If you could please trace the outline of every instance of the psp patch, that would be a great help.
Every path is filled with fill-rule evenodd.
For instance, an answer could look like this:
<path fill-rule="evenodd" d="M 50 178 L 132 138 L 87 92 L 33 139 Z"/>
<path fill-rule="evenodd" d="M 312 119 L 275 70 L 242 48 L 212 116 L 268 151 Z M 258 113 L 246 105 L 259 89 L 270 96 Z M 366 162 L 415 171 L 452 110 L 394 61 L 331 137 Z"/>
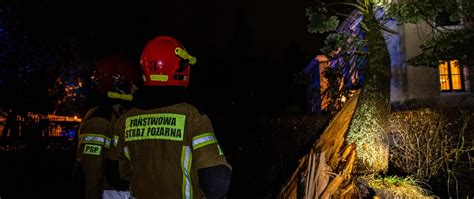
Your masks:
<path fill-rule="evenodd" d="M 100 145 L 86 144 L 84 148 L 83 154 L 84 152 L 84 154 L 95 155 L 100 155 L 101 153 L 102 146 Z"/>

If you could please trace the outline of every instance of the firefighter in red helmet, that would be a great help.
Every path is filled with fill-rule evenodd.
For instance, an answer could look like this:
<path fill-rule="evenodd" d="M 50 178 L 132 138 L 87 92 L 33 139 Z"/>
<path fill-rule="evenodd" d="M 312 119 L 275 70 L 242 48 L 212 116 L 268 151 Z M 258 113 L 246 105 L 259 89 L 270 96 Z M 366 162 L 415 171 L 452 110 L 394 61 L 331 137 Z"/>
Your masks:
<path fill-rule="evenodd" d="M 196 58 L 190 55 L 183 46 L 175 39 L 169 36 L 159 36 L 148 42 L 142 53 L 140 62 L 142 71 L 143 85 L 138 89 L 133 108 L 119 118 L 116 125 L 115 132 L 119 139 L 116 156 L 117 159 L 126 158 L 130 161 L 133 169 L 130 184 L 134 196 L 138 198 L 224 198 L 227 193 L 231 178 L 231 167 L 227 161 L 215 135 L 211 122 L 207 116 L 200 113 L 193 105 L 186 103 L 185 94 L 190 78 L 190 67 L 196 63 Z"/>
<path fill-rule="evenodd" d="M 132 61 L 122 56 L 107 56 L 100 60 L 96 65 L 92 78 L 96 83 L 96 88 L 91 92 L 89 101 L 93 101 L 93 107 L 87 112 L 80 125 L 79 130 L 79 135 L 78 148 L 76 158 L 77 162 L 74 172 L 75 182 L 83 189 L 79 191 L 84 194 L 84 198 L 90 199 L 101 198 L 127 198 L 131 195 L 128 191 L 128 183 L 131 170 L 127 162 L 121 162 L 110 160 L 107 156 L 108 150 L 115 147 L 119 138 L 112 135 L 114 125 L 119 116 L 131 107 L 132 95 L 136 88 L 135 84 L 138 78 L 137 70 Z M 111 175 L 118 178 L 105 178 Z"/>

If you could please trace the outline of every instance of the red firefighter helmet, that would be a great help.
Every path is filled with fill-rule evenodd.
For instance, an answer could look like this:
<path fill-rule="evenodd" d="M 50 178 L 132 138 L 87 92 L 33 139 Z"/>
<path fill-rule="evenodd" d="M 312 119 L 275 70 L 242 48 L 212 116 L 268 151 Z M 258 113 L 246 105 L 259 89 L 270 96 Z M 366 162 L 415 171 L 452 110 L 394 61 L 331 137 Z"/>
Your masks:
<path fill-rule="evenodd" d="M 130 60 L 124 57 L 115 55 L 102 58 L 102 59 L 97 62 L 92 79 L 97 83 L 98 90 L 102 93 L 106 94 L 110 98 L 114 98 L 132 101 L 132 87 L 138 78 L 137 72 L 134 63 Z"/>
<path fill-rule="evenodd" d="M 173 37 L 167 36 L 159 36 L 148 42 L 143 51 L 141 57 L 140 62 L 143 73 L 144 86 L 180 86 L 187 87 L 189 81 L 190 69 L 190 65 L 196 64 L 196 58 L 188 54 L 183 45 Z"/>

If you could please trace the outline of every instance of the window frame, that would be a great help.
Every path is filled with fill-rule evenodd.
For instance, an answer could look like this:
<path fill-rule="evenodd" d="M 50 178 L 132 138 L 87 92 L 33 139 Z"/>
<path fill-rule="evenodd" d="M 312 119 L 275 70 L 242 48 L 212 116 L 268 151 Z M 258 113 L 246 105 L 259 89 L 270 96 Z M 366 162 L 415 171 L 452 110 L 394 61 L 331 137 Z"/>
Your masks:
<path fill-rule="evenodd" d="M 464 66 L 461 66 L 458 61 L 459 70 L 459 74 L 452 74 L 451 66 L 451 62 L 457 60 L 450 60 L 448 61 L 444 60 L 439 62 L 441 63 L 438 65 L 438 69 L 439 79 L 438 79 L 440 86 L 440 92 L 444 93 L 451 92 L 465 92 L 466 90 L 466 84 L 464 76 Z M 442 87 L 441 76 L 442 78 L 441 69 L 441 64 L 444 62 L 448 63 L 446 64 L 448 73 L 447 74 L 443 74 L 443 76 L 446 75 L 447 77 L 449 88 L 448 90 L 443 90 Z M 459 75 L 461 89 L 453 89 L 453 76 L 456 76 L 454 75 Z"/>

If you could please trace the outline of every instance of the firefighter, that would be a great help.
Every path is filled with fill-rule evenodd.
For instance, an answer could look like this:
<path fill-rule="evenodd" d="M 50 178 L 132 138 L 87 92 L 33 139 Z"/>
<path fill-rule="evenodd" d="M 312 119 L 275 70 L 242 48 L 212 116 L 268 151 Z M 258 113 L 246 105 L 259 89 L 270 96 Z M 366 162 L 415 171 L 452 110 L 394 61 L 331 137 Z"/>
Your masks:
<path fill-rule="evenodd" d="M 190 67 L 197 62 L 177 40 L 169 36 L 158 36 L 147 43 L 142 53 L 140 61 L 143 81 L 136 94 L 136 100 L 133 108 L 119 118 L 116 124 L 115 132 L 119 138 L 116 155 L 116 159 L 125 158 L 131 162 L 132 174 L 130 185 L 134 196 L 138 198 L 162 198 L 166 199 L 189 198 L 225 198 L 231 179 L 231 167 L 228 163 L 214 133 L 212 125 L 208 117 L 200 113 L 193 105 L 186 103 L 185 96 L 190 76 Z"/>
<path fill-rule="evenodd" d="M 113 161 L 107 158 L 107 151 L 116 146 L 112 134 L 114 124 L 120 115 L 130 108 L 133 97 L 133 93 L 136 89 L 135 83 L 137 79 L 137 67 L 133 67 L 133 62 L 126 58 L 121 56 L 109 56 L 100 60 L 97 64 L 92 78 L 96 83 L 96 95 L 91 91 L 89 100 L 92 101 L 94 107 L 87 112 L 80 125 L 79 130 L 78 148 L 76 156 L 76 166 L 74 170 L 74 178 L 77 185 L 83 189 L 79 192 L 86 195 L 79 198 L 93 199 L 98 198 L 128 198 L 131 194 L 127 191 L 129 183 L 127 178 L 132 170 L 128 167 L 129 163 Z M 116 178 L 105 178 L 108 173 L 114 174 L 110 176 L 119 176 Z"/>

